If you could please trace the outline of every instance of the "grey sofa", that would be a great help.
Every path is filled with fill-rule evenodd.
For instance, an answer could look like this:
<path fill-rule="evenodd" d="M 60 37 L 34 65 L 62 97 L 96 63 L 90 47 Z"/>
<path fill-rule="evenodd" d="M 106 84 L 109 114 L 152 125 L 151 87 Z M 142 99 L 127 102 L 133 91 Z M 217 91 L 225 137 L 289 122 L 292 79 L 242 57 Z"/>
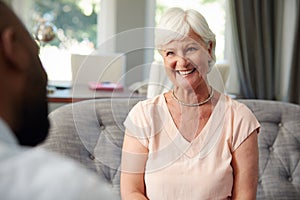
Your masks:
<path fill-rule="evenodd" d="M 140 99 L 99 99 L 97 100 L 89 100 L 67 105 L 60 108 L 52 112 L 49 116 L 51 123 L 50 135 L 41 147 L 54 151 L 72 158 L 80 162 L 88 168 L 96 172 L 98 176 L 106 181 L 112 186 L 112 190 L 119 191 L 120 160 L 123 136 L 124 131 L 123 122 L 129 111 Z M 261 100 L 240 100 L 252 110 L 262 125 L 259 137 L 259 181 L 257 195 L 257 199 L 300 199 L 300 106 L 281 102 Z"/>

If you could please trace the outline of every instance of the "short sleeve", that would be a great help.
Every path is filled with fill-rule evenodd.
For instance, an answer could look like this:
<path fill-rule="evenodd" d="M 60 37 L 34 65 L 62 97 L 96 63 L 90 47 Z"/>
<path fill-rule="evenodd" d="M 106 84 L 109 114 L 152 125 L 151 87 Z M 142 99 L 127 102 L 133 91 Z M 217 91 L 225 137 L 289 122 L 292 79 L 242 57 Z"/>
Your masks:
<path fill-rule="evenodd" d="M 129 136 L 136 137 L 143 145 L 147 147 L 148 145 L 148 141 L 147 136 L 151 129 L 150 124 L 148 120 L 149 119 L 146 115 L 142 102 L 138 102 L 131 110 L 128 115 L 124 122 L 124 125 L 127 131 L 127 134 L 129 134 Z"/>
<path fill-rule="evenodd" d="M 237 105 L 234 110 L 234 113 L 233 118 L 234 116 L 233 125 L 232 148 L 232 151 L 235 151 L 247 138 L 253 131 L 257 130 L 257 134 L 259 131 L 260 125 L 258 121 L 250 109 L 245 105 L 237 102 Z"/>

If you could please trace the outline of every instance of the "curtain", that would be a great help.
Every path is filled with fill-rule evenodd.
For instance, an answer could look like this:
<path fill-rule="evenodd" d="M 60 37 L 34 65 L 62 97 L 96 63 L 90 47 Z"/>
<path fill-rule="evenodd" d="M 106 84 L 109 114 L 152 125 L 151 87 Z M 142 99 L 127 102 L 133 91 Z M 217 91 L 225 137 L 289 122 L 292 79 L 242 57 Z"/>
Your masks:
<path fill-rule="evenodd" d="M 300 104 L 300 91 L 299 93 L 300 87 L 300 1 L 297 1 L 297 5 L 296 3 L 298 14 L 297 12 L 296 23 L 296 29 L 294 45 L 293 52 L 291 74 L 291 76 L 289 84 L 288 98 L 289 102 Z"/>
<path fill-rule="evenodd" d="M 249 1 L 229 0 L 229 9 L 233 41 L 232 41 L 235 63 L 238 76 L 238 80 L 240 87 L 240 93 L 244 98 L 277 100 L 290 101 L 295 98 L 299 98 L 299 73 L 300 58 L 299 53 L 300 34 L 298 29 L 298 36 L 294 35 L 295 46 L 292 51 L 290 46 L 286 50 L 286 39 L 288 42 L 292 41 L 286 33 L 286 27 L 284 19 L 287 19 L 284 7 L 288 1 L 276 0 L 253 0 Z M 291 57 L 294 54 L 294 58 L 292 63 L 287 64 L 287 57 Z M 294 77 L 284 78 L 284 73 Z M 294 50 L 295 53 L 291 53 L 286 57 L 287 52 L 291 52 Z M 299 22 L 293 23 L 298 26 Z M 287 88 L 283 87 L 286 85 L 290 87 Z M 288 95 L 288 90 L 292 91 Z"/>

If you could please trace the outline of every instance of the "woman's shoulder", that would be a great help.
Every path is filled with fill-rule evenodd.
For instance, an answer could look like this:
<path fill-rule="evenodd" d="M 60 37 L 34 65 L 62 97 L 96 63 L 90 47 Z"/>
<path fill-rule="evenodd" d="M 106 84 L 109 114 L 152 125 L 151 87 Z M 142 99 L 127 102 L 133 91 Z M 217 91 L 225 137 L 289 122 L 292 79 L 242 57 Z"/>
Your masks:
<path fill-rule="evenodd" d="M 232 119 L 237 120 L 237 121 L 247 119 L 251 121 L 257 121 L 255 116 L 253 112 L 248 108 L 248 106 L 241 102 L 237 99 L 234 99 L 228 96 L 229 95 L 224 95 L 226 100 L 228 112 L 226 113 L 229 114 L 229 112 L 232 118 Z"/>
<path fill-rule="evenodd" d="M 244 109 L 248 110 L 248 108 L 245 104 L 240 102 L 240 101 L 237 100 L 239 99 L 234 99 L 228 95 L 225 94 L 224 96 L 226 104 L 232 109 L 235 110 Z"/>
<path fill-rule="evenodd" d="M 164 102 L 162 101 L 165 101 L 164 94 L 160 94 L 154 97 L 143 100 L 138 103 L 141 106 L 158 105 L 160 105 Z"/>
<path fill-rule="evenodd" d="M 158 107 L 162 107 L 160 106 L 163 105 L 164 100 L 165 102 L 164 94 L 160 94 L 156 96 L 155 97 L 139 101 L 136 105 L 134 105 L 130 111 L 130 114 L 137 113 L 147 113 L 152 110 Z"/>

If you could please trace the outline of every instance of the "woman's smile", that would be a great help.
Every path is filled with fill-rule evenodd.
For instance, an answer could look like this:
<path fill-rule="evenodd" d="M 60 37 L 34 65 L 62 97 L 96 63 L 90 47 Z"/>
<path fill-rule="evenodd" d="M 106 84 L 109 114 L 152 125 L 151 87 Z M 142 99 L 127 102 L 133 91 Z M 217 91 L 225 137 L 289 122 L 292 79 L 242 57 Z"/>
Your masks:
<path fill-rule="evenodd" d="M 186 76 L 190 74 L 191 74 L 196 71 L 196 68 L 191 68 L 193 69 L 185 70 L 179 70 L 175 71 L 180 75 L 182 76 Z"/>

